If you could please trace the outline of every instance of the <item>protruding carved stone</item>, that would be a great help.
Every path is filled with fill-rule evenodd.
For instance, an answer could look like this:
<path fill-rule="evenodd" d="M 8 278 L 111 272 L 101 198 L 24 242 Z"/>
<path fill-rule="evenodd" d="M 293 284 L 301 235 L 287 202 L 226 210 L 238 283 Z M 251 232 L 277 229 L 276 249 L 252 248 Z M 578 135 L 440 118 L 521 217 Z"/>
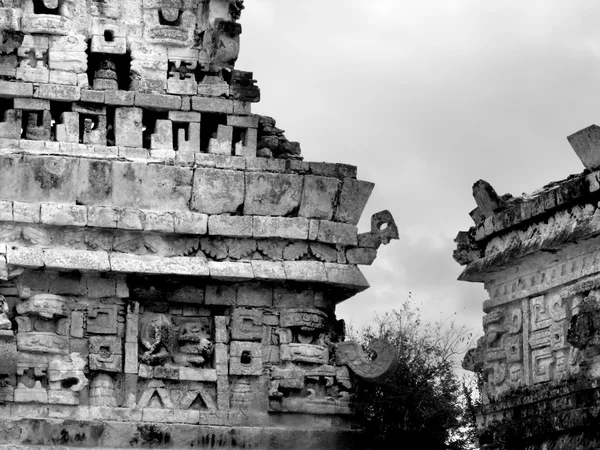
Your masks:
<path fill-rule="evenodd" d="M 179 353 L 174 355 L 174 359 L 175 363 L 185 366 L 194 367 L 204 367 L 210 360 L 213 350 L 213 345 L 209 335 L 204 329 L 204 324 L 197 322 L 188 322 L 181 325 L 177 339 L 179 344 Z"/>
<path fill-rule="evenodd" d="M 567 137 L 567 139 L 575 152 L 583 164 L 587 169 L 594 170 L 600 167 L 600 127 L 594 124 Z"/>
<path fill-rule="evenodd" d="M 93 379 L 90 385 L 90 392 L 89 397 L 91 406 L 98 406 L 117 407 L 117 401 L 113 377 L 105 373 L 98 373 Z"/>
<path fill-rule="evenodd" d="M 359 247 L 378 248 L 382 244 L 386 245 L 392 240 L 399 240 L 399 234 L 397 226 L 392 215 L 388 210 L 384 210 L 373 215 L 371 219 L 371 232 L 359 234 L 358 239 Z"/>
<path fill-rule="evenodd" d="M 500 198 L 492 186 L 486 180 L 478 180 L 473 186 L 473 195 L 479 209 L 480 214 L 486 217 L 488 217 L 501 210 L 505 207 L 505 201 Z"/>
<path fill-rule="evenodd" d="M 346 365 L 358 376 L 366 381 L 376 382 L 384 379 L 391 375 L 396 369 L 398 364 L 398 359 L 396 349 L 386 341 L 381 339 L 373 339 L 369 345 L 369 349 L 376 354 L 374 360 L 369 360 L 358 343 L 354 341 L 348 341 L 340 343 L 336 345 L 336 363 L 342 365 Z"/>
<path fill-rule="evenodd" d="M 48 378 L 50 390 L 68 390 L 74 392 L 78 392 L 84 389 L 88 385 L 88 380 L 83 372 L 86 364 L 84 359 L 77 353 L 71 353 L 68 358 L 60 357 L 55 357 L 49 362 L 48 371 Z"/>

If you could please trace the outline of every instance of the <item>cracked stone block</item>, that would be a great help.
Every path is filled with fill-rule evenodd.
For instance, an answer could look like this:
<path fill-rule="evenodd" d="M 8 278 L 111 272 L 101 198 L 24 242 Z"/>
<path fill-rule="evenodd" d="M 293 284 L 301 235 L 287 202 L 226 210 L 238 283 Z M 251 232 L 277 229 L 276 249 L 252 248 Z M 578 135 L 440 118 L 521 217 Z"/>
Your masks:
<path fill-rule="evenodd" d="M 336 200 L 341 182 L 335 178 L 322 177 L 307 175 L 304 178 L 304 186 L 298 215 L 304 217 L 328 220 L 332 220 Z"/>
<path fill-rule="evenodd" d="M 244 206 L 244 215 L 251 215 L 274 216 L 283 216 L 288 214 L 299 206 L 303 182 L 303 177 L 296 175 L 265 173 L 246 173 L 246 188 Z"/>
<path fill-rule="evenodd" d="M 213 214 L 234 213 L 244 201 L 244 173 L 239 171 L 200 168 L 196 168 L 194 172 L 193 186 L 191 206 L 192 210 L 209 214 Z"/>
<path fill-rule="evenodd" d="M 334 216 L 334 221 L 348 223 L 354 225 L 358 224 L 360 218 L 374 187 L 374 183 L 349 178 L 345 178 L 342 185 L 338 204 Z"/>

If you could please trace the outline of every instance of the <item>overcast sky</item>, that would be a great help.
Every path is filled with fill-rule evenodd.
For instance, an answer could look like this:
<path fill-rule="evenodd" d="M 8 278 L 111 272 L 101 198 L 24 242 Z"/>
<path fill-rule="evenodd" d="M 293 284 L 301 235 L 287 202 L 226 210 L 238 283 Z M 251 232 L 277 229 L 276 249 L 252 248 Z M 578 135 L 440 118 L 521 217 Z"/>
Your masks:
<path fill-rule="evenodd" d="M 248 0 L 242 18 L 242 47 L 237 69 L 253 71 L 262 92 L 262 101 L 252 111 L 274 117 L 289 139 L 299 141 L 306 161 L 342 162 L 357 165 L 359 178 L 377 183 L 360 223 L 359 232 L 368 232 L 371 214 L 387 208 L 392 212 L 400 230 L 400 240 L 381 248 L 373 266 L 362 268 L 372 288 L 340 305 L 337 316 L 359 326 L 376 313 L 400 306 L 410 293 L 423 307 L 423 315 L 429 320 L 456 315 L 456 321 L 481 332 L 482 303 L 487 297 L 482 285 L 456 281 L 462 268 L 452 259 L 455 235 L 473 224 L 468 214 L 475 206 L 471 191 L 473 182 L 481 178 L 491 183 L 500 194 L 520 195 L 584 170 L 565 137 L 600 120 L 600 2 L 569 0 L 370 0 Z"/>

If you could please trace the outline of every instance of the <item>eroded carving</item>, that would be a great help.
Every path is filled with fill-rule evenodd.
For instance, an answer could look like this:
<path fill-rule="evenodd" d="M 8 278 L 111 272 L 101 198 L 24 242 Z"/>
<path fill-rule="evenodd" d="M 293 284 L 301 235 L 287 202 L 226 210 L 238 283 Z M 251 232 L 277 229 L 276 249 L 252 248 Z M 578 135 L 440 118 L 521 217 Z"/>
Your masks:
<path fill-rule="evenodd" d="M 348 341 L 337 344 L 335 348 L 336 363 L 340 365 L 346 365 L 358 376 L 367 381 L 371 381 L 375 382 L 386 378 L 396 370 L 398 363 L 396 349 L 386 341 L 381 339 L 373 339 L 369 344 L 368 349 L 376 355 L 374 359 L 370 360 L 365 354 L 359 344 L 354 341 Z"/>

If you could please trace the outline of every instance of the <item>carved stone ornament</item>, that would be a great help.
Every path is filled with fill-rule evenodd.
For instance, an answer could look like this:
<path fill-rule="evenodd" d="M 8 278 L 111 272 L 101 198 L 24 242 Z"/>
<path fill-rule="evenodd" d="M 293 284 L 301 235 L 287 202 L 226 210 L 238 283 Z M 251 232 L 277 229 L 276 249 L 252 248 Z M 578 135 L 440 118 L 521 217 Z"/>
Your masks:
<path fill-rule="evenodd" d="M 398 359 L 396 349 L 386 341 L 381 339 L 373 339 L 368 346 L 371 351 L 376 355 L 373 360 L 369 360 L 358 343 L 354 341 L 348 341 L 337 344 L 335 350 L 336 364 L 348 366 L 354 373 L 365 381 L 378 382 L 388 377 L 396 370 L 398 363 Z"/>

